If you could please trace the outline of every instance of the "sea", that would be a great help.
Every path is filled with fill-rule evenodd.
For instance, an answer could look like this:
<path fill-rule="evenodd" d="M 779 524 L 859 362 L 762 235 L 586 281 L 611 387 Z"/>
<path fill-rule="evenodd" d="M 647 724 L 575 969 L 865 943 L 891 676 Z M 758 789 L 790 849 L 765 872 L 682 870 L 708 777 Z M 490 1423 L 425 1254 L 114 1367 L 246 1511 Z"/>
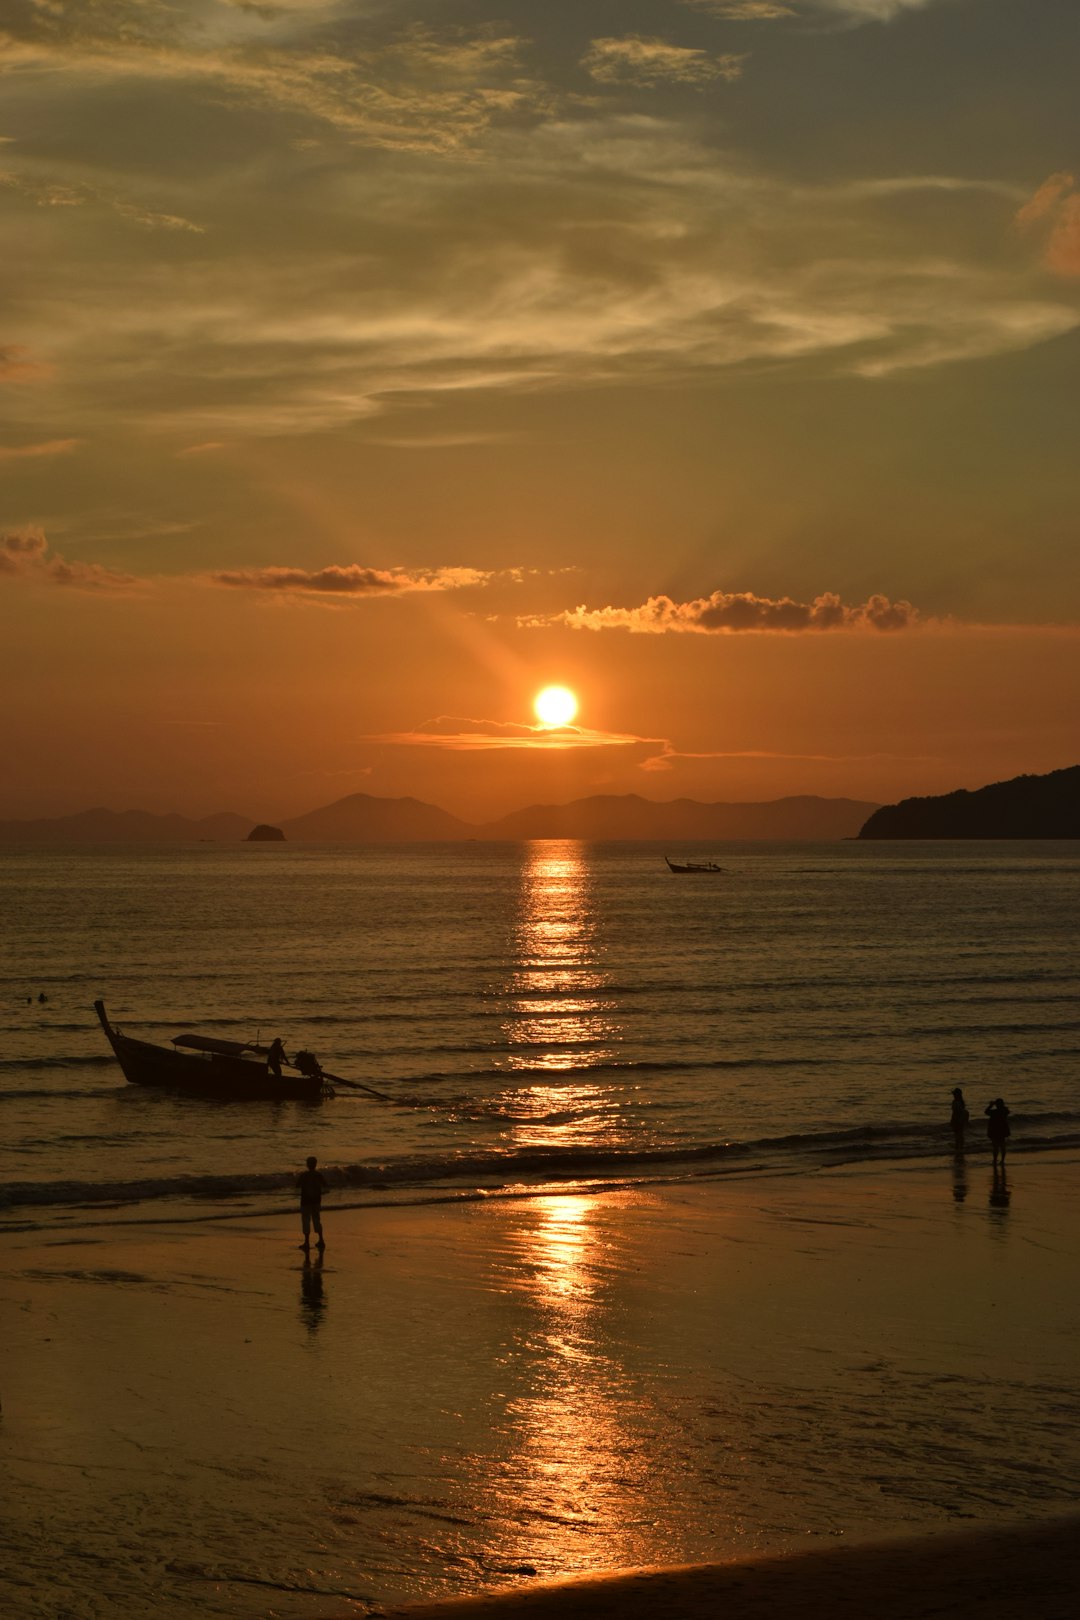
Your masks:
<path fill-rule="evenodd" d="M 481 844 L 340 848 L 269 845 L 4 850 L 0 855 L 0 1225 L 5 1230 L 0 1455 L 9 1482 L 0 1604 L 12 1620 L 306 1619 L 592 1571 L 727 1558 L 1066 1513 L 1080 1500 L 1080 1393 L 1075 1360 L 1075 1150 L 1080 1144 L 1080 843 L 655 845 Z M 127 1033 L 160 1044 L 185 1031 L 312 1051 L 342 1083 L 321 1102 L 216 1102 L 125 1083 L 93 1010 L 98 998 Z M 300 1256 L 295 1176 L 312 1153 L 329 1181 L 326 1254 Z M 1008 1178 L 992 1172 L 983 1110 L 997 1096 L 1012 1110 Z M 972 1114 L 967 1155 L 954 1156 L 949 1101 L 960 1085 Z M 673 875 L 664 854 L 713 857 L 720 873 Z"/>
<path fill-rule="evenodd" d="M 340 1202 L 476 1198 L 536 1185 L 589 1187 L 939 1155 L 948 1144 L 951 1089 L 962 1086 L 972 1117 L 971 1142 L 985 1149 L 983 1110 L 1000 1095 L 1011 1109 L 1014 1152 L 1031 1153 L 1080 1143 L 1080 843 L 736 844 L 701 847 L 548 842 L 341 847 L 273 845 L 3 849 L 0 856 L 4 916 L 0 962 L 0 1222 L 21 1229 L 122 1221 L 207 1222 L 291 1206 L 295 1174 L 314 1153 Z M 125 1033 L 160 1044 L 185 1031 L 314 1051 L 327 1072 L 356 1083 L 319 1102 L 230 1102 L 193 1098 L 125 1083 L 92 1008 L 99 997 Z M 663 855 L 712 857 L 722 872 L 677 876 Z"/>

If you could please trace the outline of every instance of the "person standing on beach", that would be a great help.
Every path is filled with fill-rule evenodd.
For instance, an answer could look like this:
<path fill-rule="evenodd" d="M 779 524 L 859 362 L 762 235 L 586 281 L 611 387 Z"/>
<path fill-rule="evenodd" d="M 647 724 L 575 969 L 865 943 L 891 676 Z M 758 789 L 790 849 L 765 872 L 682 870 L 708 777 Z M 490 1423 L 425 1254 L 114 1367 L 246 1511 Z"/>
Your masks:
<path fill-rule="evenodd" d="M 950 1122 L 953 1134 L 955 1150 L 959 1153 L 963 1152 L 965 1144 L 965 1128 L 970 1118 L 961 1088 L 955 1087 L 952 1093 L 952 1098 Z"/>
<path fill-rule="evenodd" d="M 987 1119 L 987 1132 L 991 1144 L 993 1161 L 995 1167 L 999 1161 L 1004 1165 L 1007 1141 L 1010 1135 L 1009 1117 L 1010 1111 L 1000 1096 L 985 1108 Z"/>
<path fill-rule="evenodd" d="M 320 1250 L 325 1248 L 321 1217 L 321 1198 L 327 1187 L 325 1179 L 317 1169 L 317 1157 L 309 1156 L 306 1161 L 306 1170 L 299 1175 L 297 1180 L 300 1196 L 300 1209 L 303 1233 L 303 1241 L 300 1247 L 307 1252 L 310 1248 L 310 1232 L 313 1225 L 317 1236 L 317 1246 Z"/>

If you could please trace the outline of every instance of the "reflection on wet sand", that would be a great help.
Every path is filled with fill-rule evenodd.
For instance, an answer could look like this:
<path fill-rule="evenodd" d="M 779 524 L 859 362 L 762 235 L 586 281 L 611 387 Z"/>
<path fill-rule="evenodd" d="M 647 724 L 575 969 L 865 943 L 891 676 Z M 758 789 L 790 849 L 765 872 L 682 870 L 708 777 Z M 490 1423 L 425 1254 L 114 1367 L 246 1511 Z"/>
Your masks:
<path fill-rule="evenodd" d="M 548 1573 L 635 1562 L 644 1556 L 643 1519 L 650 1459 L 641 1435 L 634 1432 L 635 1395 L 625 1367 L 607 1349 L 610 1309 L 606 1283 L 616 1258 L 610 1254 L 610 1227 L 597 1225 L 598 1205 L 586 1196 L 541 1199 L 521 1207 L 511 1288 L 528 1294 L 536 1323 L 529 1337 L 530 1387 L 510 1402 L 506 1414 L 510 1446 L 500 1480 L 499 1553 Z M 641 1513 L 626 1509 L 640 1495 Z"/>
<path fill-rule="evenodd" d="M 321 1326 L 326 1305 L 323 1272 L 323 1257 L 321 1253 L 314 1259 L 305 1258 L 302 1269 L 301 1280 L 300 1318 L 313 1338 Z"/>

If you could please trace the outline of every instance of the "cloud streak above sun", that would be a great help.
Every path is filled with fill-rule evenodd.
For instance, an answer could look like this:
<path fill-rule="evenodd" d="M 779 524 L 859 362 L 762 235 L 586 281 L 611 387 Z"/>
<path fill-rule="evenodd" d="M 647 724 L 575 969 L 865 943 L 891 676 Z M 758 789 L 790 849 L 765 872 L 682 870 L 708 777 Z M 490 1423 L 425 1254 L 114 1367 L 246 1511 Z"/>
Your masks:
<path fill-rule="evenodd" d="M 807 603 L 787 597 L 773 599 L 746 592 L 728 593 L 718 589 L 709 596 L 681 603 L 665 595 L 652 596 L 642 605 L 629 608 L 610 606 L 594 609 L 584 606 L 543 617 L 521 617 L 518 622 L 526 629 L 559 624 L 575 630 L 599 631 L 616 629 L 638 634 L 718 634 L 880 631 L 895 632 L 916 628 L 922 621 L 918 612 L 908 601 L 893 601 L 877 593 L 858 605 L 845 605 L 837 594 L 826 591 Z"/>
<path fill-rule="evenodd" d="M 32 528 L 0 535 L 0 578 L 93 592 L 121 591 L 128 592 L 137 589 L 144 583 L 135 576 L 107 568 L 97 564 L 69 561 L 51 552 L 44 534 L 40 529 Z"/>
<path fill-rule="evenodd" d="M 216 586 L 286 595 L 308 595 L 340 598 L 400 595 L 419 592 L 438 592 L 488 585 L 495 576 L 494 572 L 465 567 L 444 567 L 426 570 L 382 569 L 355 564 L 329 566 L 315 570 L 283 566 L 217 571 L 209 576 L 208 582 Z"/>

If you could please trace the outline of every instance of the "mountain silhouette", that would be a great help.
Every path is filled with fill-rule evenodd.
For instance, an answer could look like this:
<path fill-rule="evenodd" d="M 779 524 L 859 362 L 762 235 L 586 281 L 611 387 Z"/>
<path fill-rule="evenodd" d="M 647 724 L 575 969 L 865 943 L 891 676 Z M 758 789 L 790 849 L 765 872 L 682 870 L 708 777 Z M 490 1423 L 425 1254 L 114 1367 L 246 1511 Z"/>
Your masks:
<path fill-rule="evenodd" d="M 444 810 L 410 797 L 395 799 L 377 797 L 365 794 L 353 794 L 301 816 L 279 823 L 289 842 L 394 842 L 459 840 L 477 836 L 477 830 Z"/>
<path fill-rule="evenodd" d="M 474 825 L 417 798 L 387 798 L 355 793 L 303 815 L 275 823 L 288 842 L 337 843 L 496 841 L 567 838 L 601 841 L 664 841 L 748 839 L 829 841 L 855 837 L 875 805 L 863 801 L 800 796 L 758 803 L 702 802 L 687 799 L 659 802 L 632 795 L 595 796 L 560 805 L 534 805 L 486 823 Z M 250 839 L 256 819 L 227 813 L 200 819 L 138 811 L 116 812 L 100 808 L 69 816 L 0 822 L 0 841 L 30 843 L 169 843 L 208 841 L 234 843 Z"/>
<path fill-rule="evenodd" d="M 477 835 L 488 840 L 560 838 L 657 841 L 752 839 L 826 841 L 854 836 L 872 806 L 860 801 L 802 796 L 757 803 L 700 802 L 688 799 L 660 802 L 633 795 L 587 797 L 563 805 L 531 806 L 484 825 Z"/>
<path fill-rule="evenodd" d="M 975 790 L 960 790 L 941 796 L 907 798 L 894 805 L 880 807 L 869 817 L 859 834 L 860 839 L 1069 839 L 1080 837 L 1080 766 L 1072 766 L 1040 776 L 1024 775 Z"/>

